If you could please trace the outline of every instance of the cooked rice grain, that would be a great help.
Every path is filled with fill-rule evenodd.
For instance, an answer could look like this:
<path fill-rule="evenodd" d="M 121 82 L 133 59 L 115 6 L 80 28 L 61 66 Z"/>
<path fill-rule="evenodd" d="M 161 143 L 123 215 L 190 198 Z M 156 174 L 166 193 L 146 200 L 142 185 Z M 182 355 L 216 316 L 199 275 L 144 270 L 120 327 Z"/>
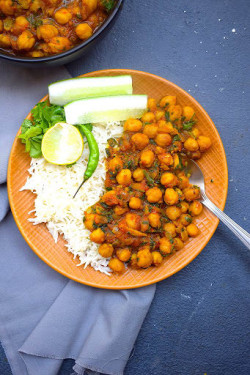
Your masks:
<path fill-rule="evenodd" d="M 79 266 L 84 265 L 84 267 L 91 266 L 96 270 L 109 274 L 108 260 L 100 256 L 98 252 L 98 245 L 90 241 L 89 236 L 89 231 L 84 227 L 83 220 L 84 212 L 87 208 L 95 203 L 104 191 L 104 183 L 106 173 L 104 159 L 106 155 L 105 150 L 107 143 L 107 138 L 120 136 L 122 132 L 122 124 L 118 122 L 103 124 L 95 124 L 93 128 L 93 133 L 99 145 L 100 159 L 97 169 L 90 179 L 86 181 L 75 198 L 72 197 L 83 178 L 84 172 L 87 166 L 89 151 L 86 139 L 84 142 L 84 150 L 82 155 L 75 165 L 70 167 L 54 165 L 46 162 L 44 158 L 35 159 L 31 159 L 31 165 L 29 169 L 30 176 L 21 190 L 29 190 L 36 194 L 34 213 L 35 217 L 29 219 L 34 225 L 45 223 L 55 242 L 57 242 L 59 234 L 63 235 L 68 251 L 74 254 L 74 258 L 79 257 Z"/>

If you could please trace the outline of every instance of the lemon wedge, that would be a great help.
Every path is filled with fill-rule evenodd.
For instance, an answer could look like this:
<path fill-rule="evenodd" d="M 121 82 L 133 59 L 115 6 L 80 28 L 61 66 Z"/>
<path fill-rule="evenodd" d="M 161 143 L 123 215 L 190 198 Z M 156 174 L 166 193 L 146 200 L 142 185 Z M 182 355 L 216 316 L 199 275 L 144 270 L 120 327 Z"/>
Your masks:
<path fill-rule="evenodd" d="M 57 123 L 46 132 L 43 137 L 42 142 L 41 148 L 43 156 L 48 162 L 53 164 L 60 165 L 66 165 L 74 163 L 81 157 L 83 150 L 84 145 L 82 137 L 78 129 L 74 126 L 67 123 Z"/>

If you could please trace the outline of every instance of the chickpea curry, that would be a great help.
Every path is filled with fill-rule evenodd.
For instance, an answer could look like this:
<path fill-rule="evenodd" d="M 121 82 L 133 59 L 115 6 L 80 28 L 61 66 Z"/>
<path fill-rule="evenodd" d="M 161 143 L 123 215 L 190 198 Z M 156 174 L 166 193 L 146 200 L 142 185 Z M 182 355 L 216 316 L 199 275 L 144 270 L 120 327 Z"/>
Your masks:
<path fill-rule="evenodd" d="M 57 0 L 0 0 L 0 50 L 19 56 L 30 57 L 42 57 L 57 54 L 65 51 L 90 38 L 95 31 L 99 28 L 115 5 L 115 0 L 73 0 L 69 1 Z"/>
<path fill-rule="evenodd" d="M 194 109 L 189 106 L 181 106 L 177 104 L 175 96 L 164 96 L 158 104 L 155 99 L 149 98 L 148 103 L 148 110 L 140 120 L 131 118 L 125 121 L 123 135 L 118 139 L 110 139 L 107 147 L 105 192 L 99 201 L 85 212 L 84 223 L 86 228 L 91 231 L 90 238 L 93 242 L 100 244 L 99 251 L 100 255 L 106 258 L 110 258 L 109 267 L 115 272 L 124 272 L 126 263 L 134 268 L 146 268 L 152 266 L 158 266 L 163 262 L 163 258 L 183 248 L 189 237 L 196 237 L 199 233 L 198 227 L 194 224 L 195 218 L 202 212 L 203 206 L 199 201 L 200 195 L 199 187 L 189 184 L 188 159 L 199 159 L 204 151 L 210 148 L 211 142 L 210 138 L 201 134 L 196 125 Z"/>

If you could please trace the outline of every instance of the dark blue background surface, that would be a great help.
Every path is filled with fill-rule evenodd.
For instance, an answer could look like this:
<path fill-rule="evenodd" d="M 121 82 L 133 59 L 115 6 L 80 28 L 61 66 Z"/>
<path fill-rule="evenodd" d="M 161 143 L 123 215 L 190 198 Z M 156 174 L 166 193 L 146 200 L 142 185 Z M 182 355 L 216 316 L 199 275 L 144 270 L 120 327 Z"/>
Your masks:
<path fill-rule="evenodd" d="M 250 0 L 180 0 L 176 1 L 156 0 L 125 0 L 124 7 L 114 27 L 104 40 L 92 50 L 88 56 L 70 64 L 68 68 L 73 76 L 94 70 L 109 68 L 130 68 L 147 71 L 164 77 L 185 89 L 200 102 L 214 121 L 222 138 L 227 156 L 229 172 L 229 190 L 225 211 L 249 232 L 250 228 L 249 206 L 250 200 L 249 187 L 250 139 L 249 135 L 250 101 L 249 80 L 250 35 L 249 31 L 250 17 Z M 158 284 L 155 298 L 138 338 L 130 360 L 124 375 L 194 375 L 250 375 L 250 354 L 249 319 L 250 303 L 249 252 L 224 226 L 220 224 L 213 238 L 199 256 L 187 267 L 176 275 Z M 11 375 L 5 355 L 1 349 L 0 375 Z M 59 375 L 69 375 L 71 371 L 72 361 L 68 360 L 64 364 Z"/>

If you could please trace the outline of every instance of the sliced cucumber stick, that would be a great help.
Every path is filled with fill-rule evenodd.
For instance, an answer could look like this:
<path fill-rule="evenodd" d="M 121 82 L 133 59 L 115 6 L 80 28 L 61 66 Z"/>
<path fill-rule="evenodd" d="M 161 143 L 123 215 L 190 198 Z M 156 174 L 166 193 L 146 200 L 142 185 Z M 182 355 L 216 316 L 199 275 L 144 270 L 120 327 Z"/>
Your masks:
<path fill-rule="evenodd" d="M 80 124 L 115 121 L 122 121 L 131 117 L 140 118 L 144 114 L 147 109 L 147 95 L 122 95 L 120 96 L 113 96 L 96 98 L 84 99 L 69 103 L 65 107 L 65 114 L 67 123 L 73 124 Z"/>
<path fill-rule="evenodd" d="M 122 76 L 100 77 L 95 77 L 77 78 L 60 81 L 53 83 L 48 87 L 49 95 L 49 99 L 51 104 L 64 105 L 73 101 L 85 98 L 96 97 L 108 96 L 113 95 L 127 95 L 132 94 L 133 89 L 132 84 L 132 77 L 128 75 Z"/>

